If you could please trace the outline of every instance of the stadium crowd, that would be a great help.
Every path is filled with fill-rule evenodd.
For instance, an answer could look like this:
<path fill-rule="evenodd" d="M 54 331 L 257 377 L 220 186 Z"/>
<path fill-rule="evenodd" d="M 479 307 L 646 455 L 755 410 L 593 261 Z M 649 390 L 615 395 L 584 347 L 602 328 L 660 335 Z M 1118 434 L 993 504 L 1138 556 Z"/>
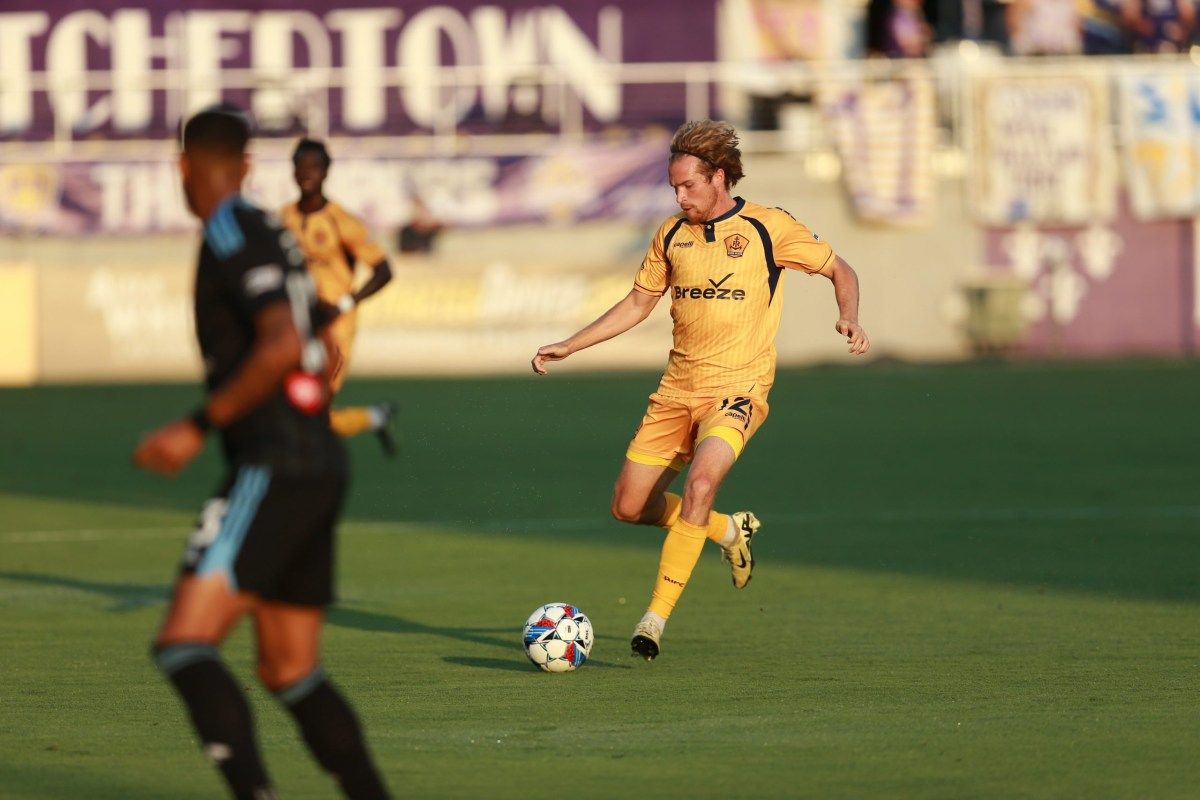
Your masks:
<path fill-rule="evenodd" d="M 871 0 L 868 7 L 867 50 L 870 55 L 898 58 L 926 57 L 935 43 L 965 39 L 993 43 L 1007 53 L 1018 56 L 1106 55 L 1185 52 L 1198 41 L 1196 0 L 985 0 Z"/>

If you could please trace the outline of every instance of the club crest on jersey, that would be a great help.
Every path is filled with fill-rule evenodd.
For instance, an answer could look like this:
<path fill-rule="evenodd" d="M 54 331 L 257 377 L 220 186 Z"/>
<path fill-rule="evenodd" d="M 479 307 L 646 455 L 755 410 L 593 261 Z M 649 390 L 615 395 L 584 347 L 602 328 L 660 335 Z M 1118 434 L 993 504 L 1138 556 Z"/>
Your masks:
<path fill-rule="evenodd" d="M 732 258 L 739 258 L 743 256 L 749 241 L 746 237 L 736 233 L 725 238 L 724 242 L 727 248 L 727 255 Z"/>

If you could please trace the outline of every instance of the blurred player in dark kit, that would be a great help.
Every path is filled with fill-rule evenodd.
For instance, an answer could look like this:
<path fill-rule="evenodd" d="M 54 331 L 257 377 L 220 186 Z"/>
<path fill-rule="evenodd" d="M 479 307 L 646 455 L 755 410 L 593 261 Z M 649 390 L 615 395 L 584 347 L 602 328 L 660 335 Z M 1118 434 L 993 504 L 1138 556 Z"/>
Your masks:
<path fill-rule="evenodd" d="M 258 675 L 295 719 L 312 754 L 349 798 L 385 798 L 389 796 L 368 752 L 358 719 L 319 664 L 319 635 L 333 592 L 334 533 L 347 483 L 346 457 L 328 419 L 328 348 L 312 323 L 318 300 L 295 237 L 241 197 L 240 188 L 248 169 L 246 146 L 251 134 L 248 120 L 235 107 L 217 106 L 197 113 L 183 126 L 180 167 L 189 209 L 205 223 L 195 286 L 196 331 L 206 370 L 206 400 L 196 412 L 147 434 L 133 452 L 136 465 L 153 472 L 173 476 L 200 453 L 209 429 L 219 430 L 228 472 L 220 492 L 205 504 L 197 530 L 192 534 L 166 615 L 154 645 L 154 661 L 179 692 L 207 756 L 220 770 L 235 798 L 267 800 L 276 796 L 258 751 L 250 709 L 244 694 L 219 657 L 218 647 L 243 614 L 253 617 L 258 650 Z"/>

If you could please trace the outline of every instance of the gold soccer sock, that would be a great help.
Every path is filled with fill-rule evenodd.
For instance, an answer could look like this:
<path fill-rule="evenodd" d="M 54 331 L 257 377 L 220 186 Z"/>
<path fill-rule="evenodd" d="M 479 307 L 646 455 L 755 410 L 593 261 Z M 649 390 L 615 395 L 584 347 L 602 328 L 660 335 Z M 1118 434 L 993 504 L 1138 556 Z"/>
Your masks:
<path fill-rule="evenodd" d="M 667 534 L 662 549 L 658 573 L 648 610 L 661 616 L 664 620 L 668 618 L 682 593 L 698 560 L 707 537 L 707 530 L 705 526 L 694 525 L 681 518 L 673 524 Z"/>
<path fill-rule="evenodd" d="M 731 516 L 714 511 L 710 515 L 707 530 L 707 538 L 724 547 L 732 545 L 737 533 L 736 527 Z"/>
<path fill-rule="evenodd" d="M 736 529 L 731 516 L 715 511 L 711 511 L 707 528 L 707 538 L 724 547 L 730 545 L 736 536 Z M 670 529 L 679 518 L 683 499 L 678 495 L 666 491 L 664 495 L 665 507 L 663 514 L 656 524 L 659 527 Z"/>
<path fill-rule="evenodd" d="M 330 410 L 331 429 L 342 438 L 354 436 L 374 428 L 372 416 L 368 407 L 344 407 Z"/>
<path fill-rule="evenodd" d="M 715 511 L 711 511 L 707 528 L 707 538 L 724 547 L 732 544 L 736 536 L 736 527 L 731 516 Z M 670 529 L 679 518 L 683 499 L 678 495 L 668 492 L 664 494 L 665 507 L 664 512 L 656 524 L 659 527 Z"/>
<path fill-rule="evenodd" d="M 682 504 L 682 500 L 681 496 L 668 492 L 663 495 L 665 503 L 665 509 L 663 515 L 656 524 L 659 527 L 665 528 L 669 530 L 679 518 Z"/>

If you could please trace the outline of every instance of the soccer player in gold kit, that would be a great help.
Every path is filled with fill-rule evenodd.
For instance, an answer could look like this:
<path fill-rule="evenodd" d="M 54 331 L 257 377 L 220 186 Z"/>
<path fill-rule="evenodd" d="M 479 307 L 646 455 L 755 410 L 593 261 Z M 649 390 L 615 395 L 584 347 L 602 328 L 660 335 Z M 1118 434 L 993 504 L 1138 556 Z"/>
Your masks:
<path fill-rule="evenodd" d="M 331 389 L 336 395 L 344 381 L 357 328 L 357 305 L 384 287 L 393 277 L 385 252 L 371 239 L 363 222 L 324 195 L 323 188 L 332 160 L 323 142 L 302 138 L 293 154 L 294 177 L 301 194 L 299 199 L 280 210 L 280 219 L 299 241 L 307 259 L 308 269 L 316 284 L 319 298 L 336 316 L 329 330 L 340 352 L 341 362 L 331 381 Z M 395 409 L 389 402 L 365 407 L 343 407 L 330 410 L 331 427 L 341 436 L 348 437 L 367 431 L 375 432 L 387 455 L 394 455 L 395 445 L 389 427 Z M 366 264 L 371 270 L 371 276 L 358 290 L 354 289 L 355 263 Z"/>
<path fill-rule="evenodd" d="M 662 295 L 670 293 L 674 343 L 664 376 L 629 447 L 614 490 L 611 513 L 620 521 L 663 527 L 667 532 L 648 610 L 635 628 L 631 651 L 651 661 L 659 654 L 664 627 L 687 583 L 707 538 L 717 543 L 731 566 L 734 586 L 742 589 L 750 580 L 754 563 L 750 543 L 761 523 L 749 510 L 728 515 L 712 511 L 717 490 L 747 443 L 766 419 L 776 364 L 775 338 L 781 319 L 785 268 L 820 275 L 832 281 L 840 316 L 834 328 L 848 339 L 850 354 L 861 355 L 869 349 L 868 337 L 858 320 L 859 288 L 856 272 L 823 241 L 785 211 L 751 203 L 729 192 L 743 175 L 737 132 L 728 123 L 705 120 L 686 123 L 672 138 L 668 175 L 682 212 L 667 219 L 656 232 L 629 294 L 595 321 L 561 342 L 541 347 L 531 362 L 535 373 L 546 374 L 546 365 L 629 330 L 648 316 Z M 681 496 L 666 491 L 685 465 L 691 463 Z"/>

